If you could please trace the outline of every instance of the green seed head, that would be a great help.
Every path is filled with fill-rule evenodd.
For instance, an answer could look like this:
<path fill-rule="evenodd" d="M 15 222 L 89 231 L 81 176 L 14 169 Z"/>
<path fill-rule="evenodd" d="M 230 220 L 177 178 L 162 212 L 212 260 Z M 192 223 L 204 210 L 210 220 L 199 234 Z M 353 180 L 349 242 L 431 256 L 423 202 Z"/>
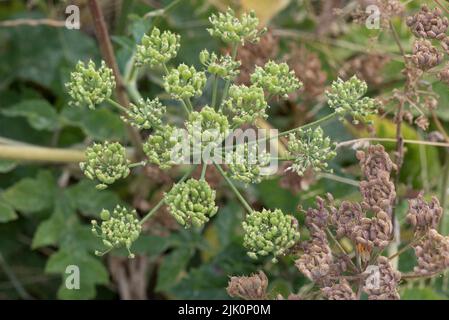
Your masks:
<path fill-rule="evenodd" d="M 368 88 L 366 82 L 359 80 L 355 75 L 347 81 L 344 81 L 340 78 L 332 83 L 330 91 L 326 91 L 329 106 L 335 110 L 342 118 L 347 114 L 351 115 L 354 119 L 353 121 L 356 125 L 360 119 L 364 120 L 368 116 L 377 113 L 380 104 L 374 99 L 367 97 L 363 97 L 366 93 Z"/>
<path fill-rule="evenodd" d="M 260 183 L 263 177 L 261 168 L 270 164 L 270 155 L 264 151 L 259 152 L 257 143 L 250 144 L 246 143 L 238 146 L 236 150 L 227 154 L 226 157 L 226 163 L 233 179 L 240 181 L 246 184 L 253 183 Z"/>
<path fill-rule="evenodd" d="M 203 180 L 190 179 L 185 182 L 176 184 L 165 196 L 165 200 L 171 214 L 178 222 L 186 228 L 193 226 L 197 227 L 201 226 L 217 213 L 218 208 L 215 204 L 215 191 L 211 189 L 207 182 Z"/>
<path fill-rule="evenodd" d="M 258 42 L 262 33 L 265 32 L 266 29 L 258 30 L 259 21 L 254 11 L 244 14 L 239 18 L 237 18 L 235 12 L 230 8 L 224 13 L 218 13 L 218 15 L 213 14 L 209 19 L 210 23 L 212 24 L 212 28 L 207 29 L 210 35 L 218 38 L 227 43 L 241 43 L 243 46 L 246 40 L 253 43 Z"/>
<path fill-rule="evenodd" d="M 144 145 L 143 149 L 148 158 L 149 162 L 158 166 L 162 169 L 166 169 L 170 168 L 174 165 L 179 164 L 182 158 L 180 158 L 181 148 L 177 151 L 176 150 L 181 146 L 186 135 L 182 130 L 170 125 L 163 125 L 154 132 L 148 139 Z"/>
<path fill-rule="evenodd" d="M 109 210 L 103 209 L 100 215 L 102 220 L 100 225 L 96 220 L 92 220 L 92 229 L 94 234 L 101 238 L 103 243 L 107 248 L 107 250 L 114 248 L 126 247 L 129 253 L 129 257 L 133 259 L 134 255 L 129 251 L 132 244 L 139 236 L 141 231 L 141 227 L 135 210 L 130 211 L 123 207 L 117 206 L 111 214 Z M 96 251 L 96 255 L 103 255 L 103 253 Z"/>
<path fill-rule="evenodd" d="M 154 27 L 150 35 L 144 35 L 142 39 L 141 44 L 137 46 L 136 59 L 136 65 L 148 65 L 153 67 L 165 64 L 176 56 L 180 46 L 180 36 L 169 31 L 160 32 L 158 28 Z"/>
<path fill-rule="evenodd" d="M 295 71 L 291 71 L 286 63 L 282 63 L 278 64 L 272 61 L 266 63 L 264 67 L 256 66 L 254 73 L 251 76 L 251 81 L 255 86 L 261 87 L 265 90 L 270 94 L 275 95 L 280 95 L 286 97 L 291 93 L 301 88 L 302 84 L 297 78 L 294 72 Z"/>
<path fill-rule="evenodd" d="M 210 53 L 206 50 L 202 50 L 200 54 L 200 61 L 207 69 L 209 73 L 217 76 L 227 80 L 231 80 L 235 78 L 239 73 L 239 68 L 241 64 L 240 61 L 233 60 L 231 56 L 227 55 L 218 57 L 215 53 Z"/>
<path fill-rule="evenodd" d="M 78 106 L 87 105 L 90 109 L 94 109 L 96 105 L 100 104 L 111 96 L 112 92 L 115 87 L 115 79 L 112 70 L 106 66 L 105 62 L 103 60 L 100 68 L 96 69 L 95 63 L 93 61 L 89 61 L 87 65 L 80 61 L 76 66 L 75 71 L 70 74 L 70 83 L 65 83 L 72 100 L 69 104 L 71 105 Z"/>
<path fill-rule="evenodd" d="M 229 124 L 226 116 L 210 107 L 206 106 L 201 109 L 201 112 L 192 112 L 189 116 L 189 118 L 185 125 L 193 146 L 199 146 L 213 148 L 219 145 L 228 136 L 229 130 Z"/>
<path fill-rule="evenodd" d="M 224 103 L 226 110 L 231 114 L 233 123 L 236 125 L 241 125 L 247 123 L 253 124 L 257 118 L 267 118 L 266 111 L 268 105 L 266 101 L 265 102 L 264 92 L 262 88 L 255 86 L 248 87 L 244 85 L 232 85 L 229 90 L 229 96 Z"/>
<path fill-rule="evenodd" d="M 108 185 L 113 183 L 117 180 L 128 176 L 130 172 L 129 166 L 130 162 L 127 158 L 126 149 L 118 143 L 111 143 L 107 141 L 103 143 L 96 143 L 92 146 L 86 149 L 85 155 L 86 157 L 86 161 L 80 163 L 80 167 L 84 174 L 90 179 L 102 182 L 96 186 L 99 189 L 105 189 Z"/>
<path fill-rule="evenodd" d="M 164 78 L 164 88 L 174 99 L 179 100 L 183 100 L 188 99 L 192 97 L 200 96 L 206 83 L 206 76 L 204 72 L 195 71 L 197 70 L 192 66 L 188 66 L 184 64 L 180 64 L 177 68 L 171 70 Z"/>
<path fill-rule="evenodd" d="M 152 100 L 148 99 L 140 99 L 137 104 L 130 104 L 130 108 L 128 109 L 127 116 L 121 118 L 126 122 L 139 129 L 155 129 L 161 127 L 162 123 L 162 118 L 166 111 L 166 107 L 162 105 L 158 98 Z"/>
<path fill-rule="evenodd" d="M 327 162 L 336 156 L 335 145 L 330 141 L 329 137 L 325 137 L 321 127 L 317 127 L 316 129 L 301 130 L 296 133 L 290 134 L 287 148 L 290 155 L 293 159 L 293 163 L 290 169 L 296 172 L 301 176 L 308 168 L 312 168 L 315 172 L 328 171 L 328 166 Z"/>
<path fill-rule="evenodd" d="M 278 256 L 284 255 L 299 239 L 300 235 L 298 229 L 298 224 L 295 218 L 290 215 L 285 215 L 280 209 L 272 210 L 267 210 L 263 209 L 262 211 L 255 211 L 248 215 L 243 223 L 244 235 L 244 245 L 248 252 L 248 256 L 255 259 L 261 256 L 273 255 L 272 261 L 276 262 Z"/>

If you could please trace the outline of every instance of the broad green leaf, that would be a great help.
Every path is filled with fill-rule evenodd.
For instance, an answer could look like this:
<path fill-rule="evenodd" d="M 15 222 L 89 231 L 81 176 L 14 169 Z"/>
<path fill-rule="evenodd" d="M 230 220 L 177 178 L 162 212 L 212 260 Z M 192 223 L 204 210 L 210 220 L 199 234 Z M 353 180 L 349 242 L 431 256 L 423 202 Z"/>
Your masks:
<path fill-rule="evenodd" d="M 296 211 L 296 208 L 299 202 L 299 197 L 294 196 L 289 192 L 279 187 L 279 183 L 278 179 L 272 179 L 263 181 L 258 185 L 257 184 L 258 197 L 265 207 L 269 209 L 274 209 L 279 208 L 285 212 L 290 214 Z"/>
<path fill-rule="evenodd" d="M 3 223 L 18 219 L 18 216 L 12 207 L 6 203 L 2 202 L 0 202 L 0 223 Z"/>
<path fill-rule="evenodd" d="M 56 189 L 55 188 L 55 182 L 53 177 L 49 171 L 40 171 L 36 178 L 26 178 L 21 180 L 11 187 L 6 190 L 3 194 L 4 200 L 17 210 L 26 214 L 38 212 L 52 207 Z"/>
<path fill-rule="evenodd" d="M 52 105 L 45 100 L 34 99 L 32 100 L 25 100 L 6 109 L 2 110 L 2 114 L 9 117 L 25 117 L 30 125 L 32 127 L 37 130 L 46 130 L 51 131 L 57 129 L 59 125 L 58 115 Z"/>
<path fill-rule="evenodd" d="M 58 297 L 61 299 L 87 299 L 94 298 L 96 293 L 95 286 L 98 284 L 107 284 L 109 280 L 108 272 L 99 259 L 83 251 L 70 251 L 62 249 L 50 256 L 47 262 L 45 269 L 45 273 L 51 273 L 62 274 L 62 278 L 63 280 L 60 288 L 58 291 Z M 67 266 L 75 266 L 79 268 L 80 282 L 80 289 L 68 289 L 66 286 L 66 278 L 70 273 L 67 272 Z"/>
<path fill-rule="evenodd" d="M 64 221 L 60 216 L 54 215 L 46 220 L 40 223 L 34 235 L 32 243 L 32 248 L 34 249 L 45 246 L 52 245 L 56 245 L 59 240 L 64 228 Z"/>
<path fill-rule="evenodd" d="M 187 247 L 181 247 L 174 250 L 166 256 L 161 264 L 159 271 L 156 288 L 156 291 L 164 291 L 172 287 L 179 281 L 183 271 L 186 267 L 188 263 L 194 252 L 191 248 Z"/>
<path fill-rule="evenodd" d="M 117 114 L 110 111 L 110 110 L 102 108 L 93 110 L 89 110 L 82 108 L 68 107 L 63 110 L 62 113 L 63 120 L 70 125 L 76 126 L 82 129 L 86 135 L 96 140 L 122 140 L 126 135 L 125 126 L 123 122 Z"/>
<path fill-rule="evenodd" d="M 95 183 L 87 180 L 83 180 L 76 185 L 67 189 L 66 193 L 68 197 L 73 203 L 75 207 L 79 210 L 81 214 L 88 216 L 92 216 L 97 217 L 102 209 L 106 209 L 111 210 L 117 205 L 121 204 L 120 198 L 114 193 L 108 190 L 104 190 L 100 191 L 95 188 Z"/>

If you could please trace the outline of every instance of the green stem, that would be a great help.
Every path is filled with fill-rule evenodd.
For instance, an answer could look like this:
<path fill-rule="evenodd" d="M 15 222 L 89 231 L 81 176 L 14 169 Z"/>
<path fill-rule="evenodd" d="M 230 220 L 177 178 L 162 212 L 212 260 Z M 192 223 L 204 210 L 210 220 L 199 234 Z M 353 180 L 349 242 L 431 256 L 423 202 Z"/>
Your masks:
<path fill-rule="evenodd" d="M 140 161 L 142 162 L 132 163 L 128 165 L 129 168 L 133 168 L 141 166 L 145 166 L 146 165 L 146 161 Z"/>
<path fill-rule="evenodd" d="M 214 75 L 213 85 L 213 89 L 212 98 L 211 107 L 215 109 L 217 94 L 218 84 L 218 80 L 217 75 Z"/>
<path fill-rule="evenodd" d="M 220 105 L 220 111 L 222 108 L 223 104 L 227 97 L 229 88 L 230 87 L 231 79 L 227 79 L 225 85 L 223 92 Z M 237 42 L 233 44 L 232 53 L 232 58 L 234 61 L 237 55 L 238 44 Z"/>
<path fill-rule="evenodd" d="M 109 98 L 107 99 L 106 100 L 106 101 L 119 110 L 125 114 L 129 113 L 128 112 L 128 109 L 124 107 L 120 104 L 113 100 Z"/>
<path fill-rule="evenodd" d="M 165 198 L 162 198 L 156 205 L 155 207 L 154 207 L 141 219 L 140 224 L 143 225 L 151 216 L 155 214 L 160 207 L 165 203 Z M 195 169 L 196 169 L 197 165 L 193 165 L 191 169 L 187 171 L 184 175 L 177 183 L 178 184 L 184 182 L 192 173 Z"/>
<path fill-rule="evenodd" d="M 246 200 L 244 198 L 230 179 L 220 166 L 214 162 L 214 165 L 226 181 L 232 190 L 245 208 L 248 212 L 248 213 L 252 213 L 254 211 L 253 210 Z"/>
<path fill-rule="evenodd" d="M 440 199 L 441 207 L 443 210 L 443 214 L 442 214 L 439 226 L 440 232 L 444 230 L 444 221 L 445 215 L 447 215 L 446 209 L 447 197 L 447 193 L 449 178 L 449 152 L 446 148 L 445 153 L 445 161 L 444 165 L 442 183 L 441 182 Z"/>
<path fill-rule="evenodd" d="M 338 114 L 335 112 L 334 112 L 330 114 L 313 122 L 308 123 L 302 126 L 289 130 L 280 133 L 277 135 L 271 136 L 267 139 L 273 139 L 287 135 L 294 132 L 312 127 L 325 122 L 331 119 Z"/>
<path fill-rule="evenodd" d="M 187 99 L 185 100 L 187 107 L 188 105 L 189 110 L 192 111 L 194 110 L 193 106 L 190 100 L 191 99 Z"/>
<path fill-rule="evenodd" d="M 184 100 L 179 100 L 181 101 L 181 105 L 182 105 L 184 109 L 188 116 L 191 112 L 186 104 Z"/>
<path fill-rule="evenodd" d="M 200 179 L 203 180 L 205 179 L 206 172 L 207 170 L 207 165 L 209 164 L 205 163 L 203 165 Z"/>

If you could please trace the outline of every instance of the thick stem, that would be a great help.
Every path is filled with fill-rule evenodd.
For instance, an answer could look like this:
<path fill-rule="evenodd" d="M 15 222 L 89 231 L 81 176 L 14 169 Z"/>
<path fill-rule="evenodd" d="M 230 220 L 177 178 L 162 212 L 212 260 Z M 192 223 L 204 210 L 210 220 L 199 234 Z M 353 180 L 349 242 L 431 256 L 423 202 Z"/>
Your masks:
<path fill-rule="evenodd" d="M 66 149 L 51 148 L 34 146 L 14 145 L 0 145 L 0 159 L 14 160 L 23 161 L 37 161 L 41 162 L 64 163 L 74 163 L 84 161 L 85 159 L 84 151 L 80 150 Z"/>
<path fill-rule="evenodd" d="M 244 198 L 230 179 L 227 175 L 223 170 L 220 165 L 219 165 L 214 162 L 214 165 L 223 177 L 227 183 L 233 191 L 242 204 L 248 212 L 248 213 L 252 213 L 254 211 L 253 210 L 246 200 Z"/>

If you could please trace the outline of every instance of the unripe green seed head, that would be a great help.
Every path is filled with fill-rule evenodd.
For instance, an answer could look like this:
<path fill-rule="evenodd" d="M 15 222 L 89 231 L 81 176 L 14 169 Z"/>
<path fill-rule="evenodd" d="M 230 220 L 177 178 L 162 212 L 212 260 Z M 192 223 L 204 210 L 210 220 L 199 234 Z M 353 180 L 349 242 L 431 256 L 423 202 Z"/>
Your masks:
<path fill-rule="evenodd" d="M 200 52 L 200 62 L 206 67 L 208 72 L 222 78 L 227 80 L 231 80 L 235 78 L 239 73 L 239 68 L 241 64 L 240 61 L 233 60 L 231 56 L 227 55 L 218 57 L 215 53 L 209 53 L 206 49 Z"/>
<path fill-rule="evenodd" d="M 129 251 L 132 244 L 139 236 L 141 231 L 141 227 L 135 210 L 130 211 L 123 207 L 117 206 L 112 213 L 104 209 L 101 213 L 102 222 L 99 226 L 96 221 L 92 225 L 94 234 L 101 238 L 103 243 L 108 249 L 115 248 L 126 247 L 129 253 L 129 257 L 133 259 L 134 255 Z M 95 255 L 102 255 L 104 254 L 96 250 Z"/>
<path fill-rule="evenodd" d="M 96 143 L 92 146 L 87 148 L 85 152 L 86 161 L 80 163 L 80 168 L 87 177 L 92 180 L 97 180 L 102 183 L 96 186 L 99 189 L 105 189 L 108 185 L 113 183 L 117 180 L 128 176 L 130 172 L 129 166 L 130 162 L 127 158 L 126 149 L 118 143 L 111 143 L 107 141 L 103 143 Z"/>
<path fill-rule="evenodd" d="M 204 87 L 206 83 L 206 76 L 204 72 L 197 71 L 193 66 L 188 66 L 184 64 L 180 64 L 177 68 L 170 70 L 168 74 L 164 78 L 164 89 L 175 99 L 180 101 L 201 95 L 203 91 Z"/>
<path fill-rule="evenodd" d="M 298 173 L 301 177 L 307 169 L 310 168 L 316 172 L 325 171 L 329 171 L 327 162 L 336 156 L 335 146 L 328 137 L 325 137 L 321 126 L 314 129 L 300 130 L 298 132 L 290 134 L 287 148 L 290 155 L 293 159 L 293 163 L 290 169 Z"/>
<path fill-rule="evenodd" d="M 93 61 L 89 61 L 87 65 L 80 61 L 76 66 L 75 71 L 70 74 L 70 82 L 66 83 L 66 86 L 71 97 L 70 105 L 78 106 L 87 105 L 90 109 L 94 109 L 96 105 L 100 104 L 111 96 L 112 92 L 115 87 L 115 79 L 111 69 L 107 67 L 103 60 L 100 68 L 96 69 L 95 63 Z"/>
<path fill-rule="evenodd" d="M 180 46 L 180 36 L 169 31 L 160 32 L 158 28 L 154 27 L 150 35 L 144 35 L 142 39 L 141 44 L 137 46 L 136 59 L 136 65 L 148 65 L 153 67 L 165 64 L 176 56 Z"/>
<path fill-rule="evenodd" d="M 267 118 L 266 111 L 268 105 L 265 99 L 263 89 L 259 87 L 253 86 L 248 87 L 244 85 L 232 85 L 229 90 L 229 96 L 224 103 L 226 110 L 231 114 L 233 123 L 237 125 L 241 125 L 246 123 L 253 124 L 257 118 Z"/>
<path fill-rule="evenodd" d="M 290 70 L 286 63 L 282 63 L 278 64 L 272 61 L 268 61 L 264 66 L 265 67 L 256 66 L 254 73 L 251 76 L 251 82 L 255 85 L 264 89 L 270 94 L 275 95 L 280 95 L 288 98 L 288 94 L 293 92 L 301 88 L 302 84 L 297 78 L 294 71 Z"/>
<path fill-rule="evenodd" d="M 264 151 L 259 152 L 257 143 L 250 144 L 244 143 L 243 145 L 239 145 L 236 150 L 226 154 L 226 163 L 229 169 L 232 178 L 246 184 L 253 183 L 261 183 L 263 176 L 261 170 L 262 167 L 269 165 L 270 161 L 270 155 Z"/>
<path fill-rule="evenodd" d="M 244 245 L 248 250 L 248 256 L 255 259 L 261 256 L 273 255 L 272 261 L 275 262 L 277 261 L 276 257 L 283 255 L 298 241 L 300 236 L 296 219 L 290 215 L 285 215 L 280 209 L 272 210 L 267 210 L 263 209 L 262 211 L 255 211 L 248 215 L 243 223 L 244 235 Z"/>
<path fill-rule="evenodd" d="M 218 208 L 215 204 L 215 191 L 211 189 L 207 182 L 203 180 L 190 179 L 185 182 L 176 184 L 165 196 L 165 200 L 171 214 L 178 222 L 186 228 L 193 226 L 197 227 L 201 226 L 217 213 Z"/>
<path fill-rule="evenodd" d="M 152 100 L 148 99 L 140 99 L 137 104 L 131 104 L 125 117 L 121 117 L 124 121 L 129 123 L 133 126 L 139 129 L 154 129 L 158 128 L 162 126 L 162 118 L 166 111 L 166 107 L 162 105 L 158 98 Z"/>
<path fill-rule="evenodd" d="M 200 112 L 192 112 L 189 116 L 189 118 L 185 125 L 193 146 L 199 146 L 213 148 L 219 145 L 228 136 L 229 130 L 229 124 L 226 116 L 219 112 L 208 106 L 204 106 Z"/>
<path fill-rule="evenodd" d="M 227 43 L 240 43 L 244 46 L 245 40 L 254 43 L 260 41 L 260 36 L 266 29 L 258 30 L 259 20 L 256 16 L 254 10 L 248 13 L 244 13 L 240 18 L 237 18 L 235 12 L 229 7 L 225 13 L 218 13 L 218 15 L 213 14 L 209 19 L 210 23 L 212 24 L 212 28 L 207 29 L 210 35 L 218 38 Z"/>
<path fill-rule="evenodd" d="M 334 109 L 342 118 L 347 114 L 351 115 L 354 119 L 353 121 L 356 125 L 360 119 L 363 120 L 368 116 L 377 113 L 379 106 L 380 108 L 379 102 L 374 99 L 366 97 L 362 97 L 366 94 L 368 88 L 366 82 L 359 80 L 355 75 L 347 81 L 344 81 L 340 78 L 332 83 L 330 91 L 326 91 L 329 106 Z"/>
<path fill-rule="evenodd" d="M 182 159 L 178 152 L 175 152 L 175 149 L 182 144 L 184 138 L 186 138 L 182 130 L 170 125 L 163 125 L 154 132 L 148 139 L 143 146 L 144 153 L 147 155 L 149 162 L 158 166 L 162 169 L 168 169 L 174 165 L 179 164 Z"/>

